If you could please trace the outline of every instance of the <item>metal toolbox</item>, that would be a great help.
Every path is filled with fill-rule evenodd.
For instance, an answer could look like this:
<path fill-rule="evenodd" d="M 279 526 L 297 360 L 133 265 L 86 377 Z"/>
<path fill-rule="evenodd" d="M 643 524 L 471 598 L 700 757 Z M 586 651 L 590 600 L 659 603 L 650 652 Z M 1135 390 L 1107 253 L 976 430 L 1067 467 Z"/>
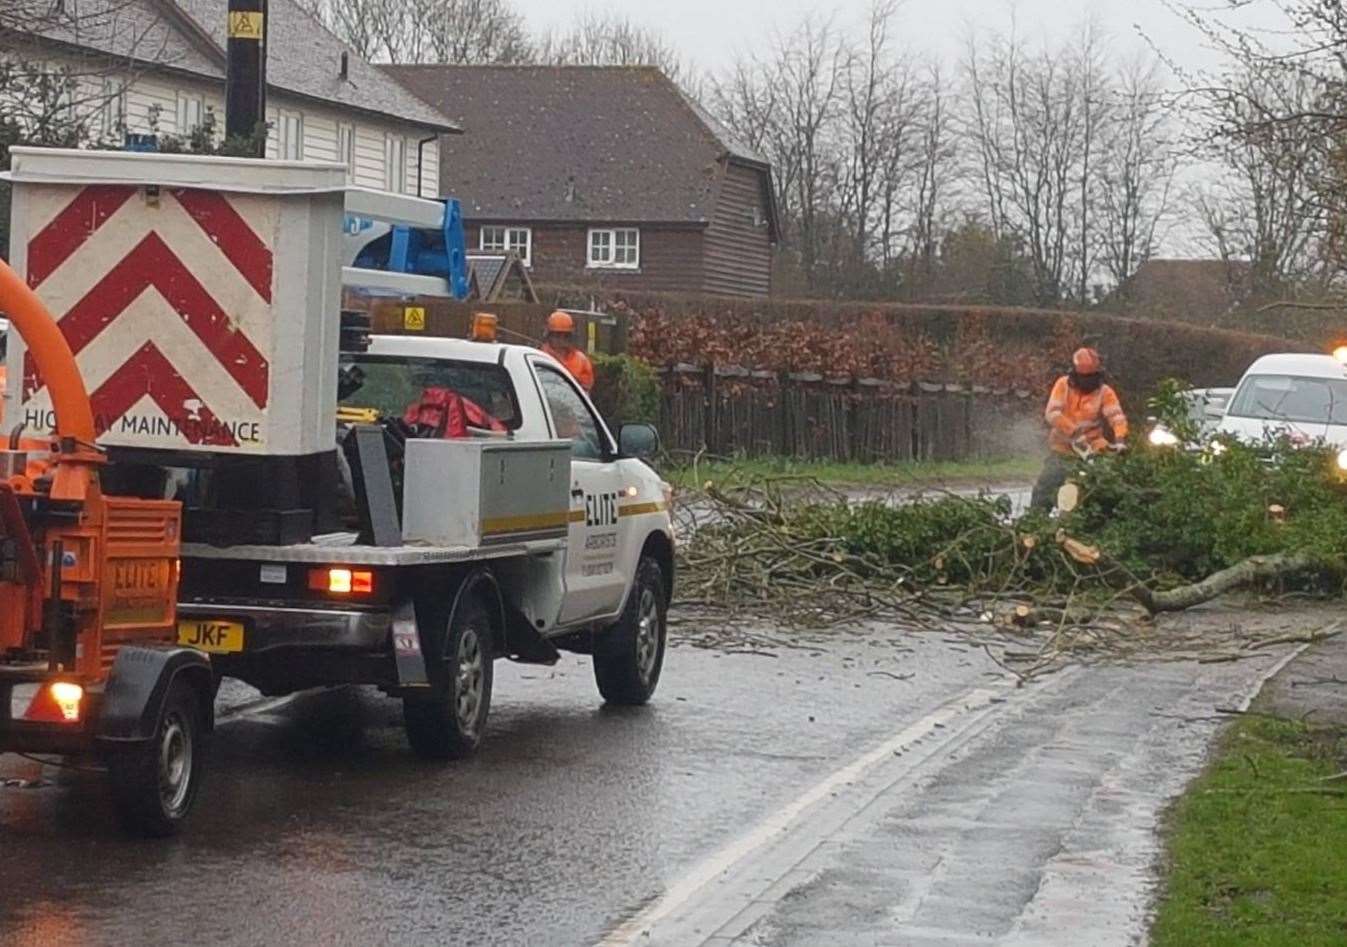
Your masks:
<path fill-rule="evenodd" d="M 506 440 L 474 438 L 457 440 L 407 440 L 403 495 L 403 539 L 409 543 L 476 548 L 513 542 L 565 538 L 569 526 L 571 442 L 564 441 L 518 443 Z"/>

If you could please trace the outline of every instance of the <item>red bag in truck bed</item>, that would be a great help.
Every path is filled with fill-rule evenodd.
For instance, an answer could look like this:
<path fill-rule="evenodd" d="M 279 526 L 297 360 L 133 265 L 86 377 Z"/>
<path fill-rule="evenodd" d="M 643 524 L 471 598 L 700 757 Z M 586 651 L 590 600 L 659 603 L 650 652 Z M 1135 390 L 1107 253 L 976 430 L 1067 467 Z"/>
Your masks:
<path fill-rule="evenodd" d="M 430 437 L 450 439 L 470 437 L 469 427 L 496 432 L 504 432 L 508 429 L 497 419 L 474 402 L 447 388 L 434 387 L 424 389 L 420 399 L 407 408 L 402 419 L 405 423 L 415 429 L 428 432 Z"/>

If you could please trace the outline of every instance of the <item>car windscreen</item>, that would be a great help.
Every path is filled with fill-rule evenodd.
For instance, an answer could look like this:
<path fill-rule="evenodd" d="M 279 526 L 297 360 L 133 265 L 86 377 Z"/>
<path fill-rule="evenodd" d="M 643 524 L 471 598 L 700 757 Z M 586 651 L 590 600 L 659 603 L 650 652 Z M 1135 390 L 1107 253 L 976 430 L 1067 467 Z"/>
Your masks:
<path fill-rule="evenodd" d="M 1320 424 L 1347 425 L 1347 380 L 1285 375 L 1253 375 L 1244 380 L 1227 410 L 1227 416 L 1274 421 Z"/>
<path fill-rule="evenodd" d="M 511 430 L 518 428 L 521 419 L 518 404 L 509 375 L 504 368 L 496 364 L 389 355 L 343 356 L 342 363 L 347 379 L 351 378 L 350 368 L 358 371 L 359 384 L 340 401 L 343 407 L 375 410 L 383 417 L 401 417 L 409 407 L 419 402 L 427 388 L 445 388 L 474 402 Z"/>

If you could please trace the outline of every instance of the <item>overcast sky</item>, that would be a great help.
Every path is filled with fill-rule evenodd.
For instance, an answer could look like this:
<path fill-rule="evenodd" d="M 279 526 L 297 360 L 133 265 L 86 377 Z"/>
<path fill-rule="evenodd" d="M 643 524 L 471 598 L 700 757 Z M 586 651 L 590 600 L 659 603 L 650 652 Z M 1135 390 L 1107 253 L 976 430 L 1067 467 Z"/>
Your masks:
<path fill-rule="evenodd" d="M 1166 54 L 1187 65 L 1210 64 L 1214 57 L 1203 49 L 1202 38 L 1171 11 L 1164 0 L 906 0 L 898 15 L 899 33 L 910 47 L 953 60 L 970 24 L 1000 28 L 1008 24 L 1013 10 L 1021 31 L 1028 35 L 1066 31 L 1093 15 L 1114 39 L 1119 49 L 1146 47 L 1140 31 Z M 831 13 L 839 27 L 854 29 L 864 21 L 870 0 L 684 0 L 615 4 L 601 0 L 513 0 L 535 31 L 567 24 L 583 11 L 615 9 L 663 33 L 699 67 L 718 71 L 742 52 L 769 41 L 775 30 L 788 31 L 812 11 L 823 17 Z M 1275 23 L 1270 12 L 1253 13 L 1253 22 Z M 1207 9 L 1221 7 L 1225 0 L 1198 0 Z"/>

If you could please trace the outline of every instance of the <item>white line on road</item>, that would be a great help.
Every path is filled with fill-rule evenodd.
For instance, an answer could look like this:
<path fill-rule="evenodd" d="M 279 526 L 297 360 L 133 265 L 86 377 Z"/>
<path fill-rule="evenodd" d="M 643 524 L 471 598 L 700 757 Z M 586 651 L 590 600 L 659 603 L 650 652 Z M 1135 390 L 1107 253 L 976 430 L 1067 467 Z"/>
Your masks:
<path fill-rule="evenodd" d="M 861 778 L 870 770 L 893 757 L 895 753 L 945 727 L 951 721 L 990 704 L 1005 691 L 978 687 L 950 701 L 933 712 L 913 723 L 849 764 L 834 772 L 755 827 L 751 832 L 719 849 L 670 886 L 662 897 L 616 928 L 600 941 L 598 947 L 623 947 L 638 942 L 655 924 L 668 917 L 695 897 L 707 886 L 794 827 L 811 807 L 828 798 L 840 788 Z"/>

